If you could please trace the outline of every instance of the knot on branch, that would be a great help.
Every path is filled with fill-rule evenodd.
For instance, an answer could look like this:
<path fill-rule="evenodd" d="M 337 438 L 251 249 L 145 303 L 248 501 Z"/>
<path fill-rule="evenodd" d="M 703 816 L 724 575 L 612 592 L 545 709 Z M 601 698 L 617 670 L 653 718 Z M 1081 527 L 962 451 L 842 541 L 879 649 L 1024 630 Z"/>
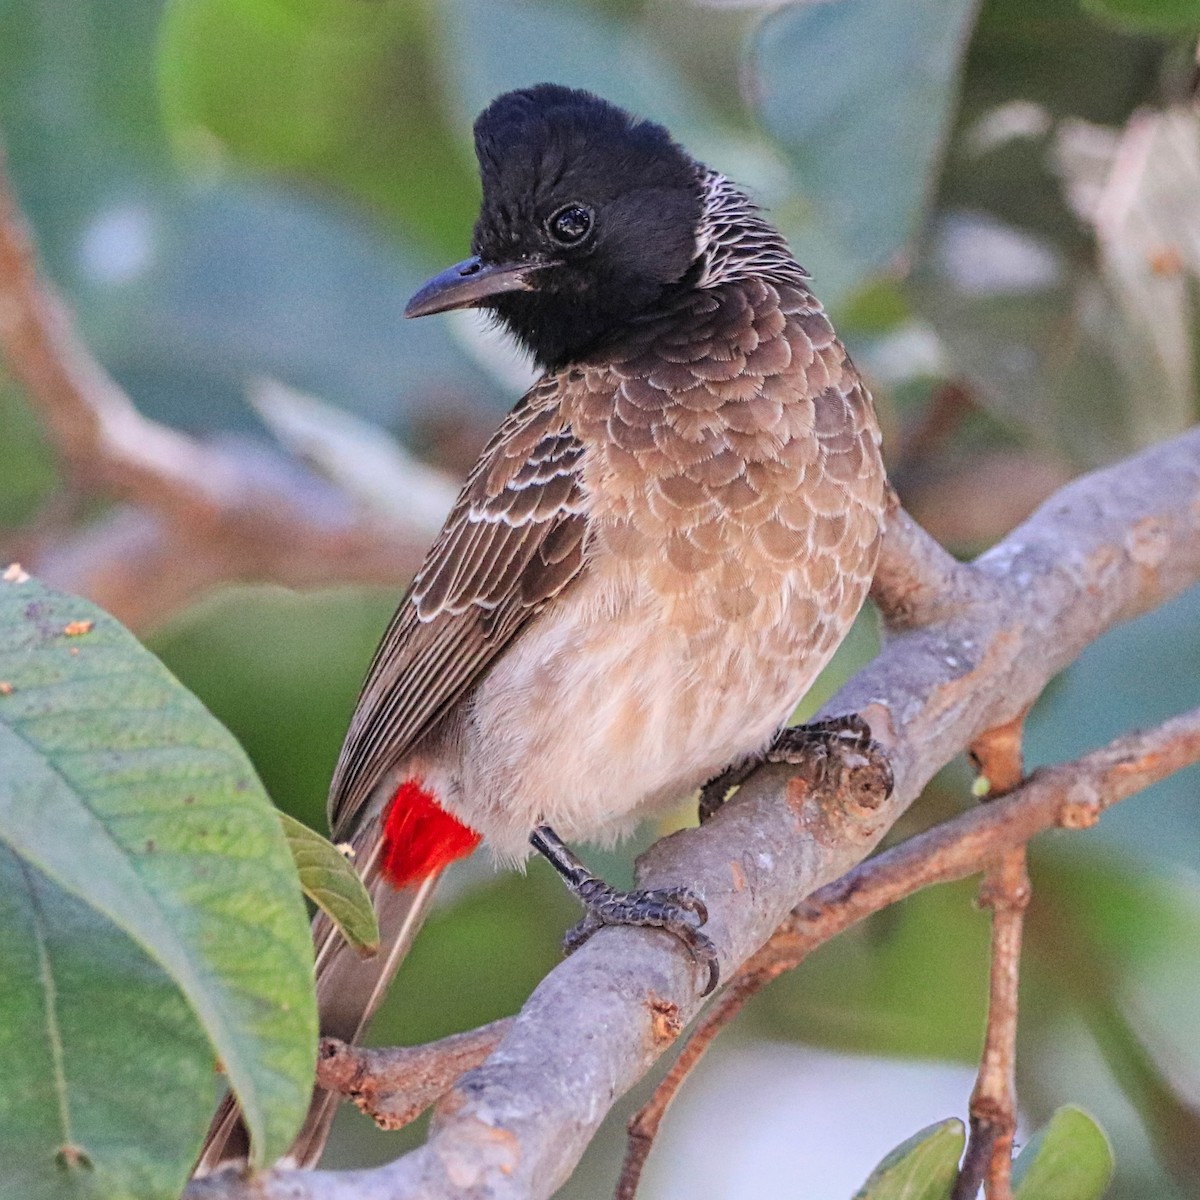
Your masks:
<path fill-rule="evenodd" d="M 785 795 L 787 803 L 808 828 L 831 840 L 851 838 L 872 839 L 877 834 L 883 811 L 893 789 L 893 773 L 887 755 L 877 743 L 839 740 L 831 742 L 823 751 L 797 763 L 788 781 Z"/>

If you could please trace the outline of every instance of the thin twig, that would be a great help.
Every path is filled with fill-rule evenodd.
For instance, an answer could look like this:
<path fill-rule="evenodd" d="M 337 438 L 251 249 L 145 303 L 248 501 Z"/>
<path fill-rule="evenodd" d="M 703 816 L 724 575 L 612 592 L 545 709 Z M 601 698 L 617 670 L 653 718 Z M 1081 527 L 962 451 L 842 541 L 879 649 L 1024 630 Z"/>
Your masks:
<path fill-rule="evenodd" d="M 626 1152 L 613 1200 L 634 1200 L 645 1163 L 666 1113 L 681 1085 L 702 1058 L 717 1035 L 741 1010 L 751 994 L 732 985 L 721 993 L 688 1039 L 679 1055 L 654 1092 L 650 1100 L 630 1119 L 627 1128 L 628 1139 Z"/>
<path fill-rule="evenodd" d="M 1006 852 L 986 873 L 980 892 L 980 905 L 992 909 L 991 959 L 988 1010 L 985 1043 L 976 1084 L 970 1100 L 970 1137 L 952 1200 L 974 1200 L 982 1181 L 988 1200 L 1011 1200 L 1012 1147 L 1016 1129 L 1016 1096 L 1015 1073 L 1019 971 L 1024 915 L 1029 899 L 1029 884 L 1024 846 Z"/>
<path fill-rule="evenodd" d="M 980 905 L 992 910 L 991 953 L 988 1012 L 985 1039 L 977 1080 L 970 1101 L 970 1137 L 953 1193 L 953 1200 L 975 1200 L 982 1183 L 989 1200 L 1011 1200 L 1011 1163 L 1017 1116 L 1015 1072 L 1020 957 L 1024 918 L 1030 891 L 1024 844 L 1007 850 L 986 868 L 980 891 Z M 1023 776 L 1022 738 L 1023 714 L 1004 725 L 988 731 L 972 745 L 970 752 L 989 803 L 1017 789 Z"/>

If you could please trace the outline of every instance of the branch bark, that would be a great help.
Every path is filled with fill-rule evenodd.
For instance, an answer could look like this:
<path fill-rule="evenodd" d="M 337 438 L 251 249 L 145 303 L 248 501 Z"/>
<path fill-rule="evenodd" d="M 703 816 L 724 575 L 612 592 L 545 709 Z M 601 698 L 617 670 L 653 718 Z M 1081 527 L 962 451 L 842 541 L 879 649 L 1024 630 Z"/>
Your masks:
<path fill-rule="evenodd" d="M 891 757 L 897 786 L 885 804 L 831 806 L 821 788 L 790 789 L 785 770 L 759 771 L 709 824 L 660 841 L 639 860 L 639 885 L 665 886 L 685 881 L 704 896 L 726 979 L 765 944 L 796 902 L 856 867 L 944 763 L 986 731 L 1013 720 L 1031 704 L 1050 679 L 1107 629 L 1159 604 L 1200 579 L 1200 431 L 1192 431 L 1114 467 L 1080 479 L 1058 493 L 1029 520 L 969 567 L 953 562 L 898 510 L 892 516 L 875 593 L 891 629 L 884 651 L 834 698 L 823 715 L 861 712 Z M 427 1144 L 387 1167 L 357 1172 L 269 1172 L 250 1183 L 216 1177 L 192 1185 L 187 1196 L 303 1200 L 464 1197 L 510 1200 L 548 1197 L 567 1178 L 614 1099 L 638 1081 L 669 1043 L 661 1016 L 665 1004 L 686 1024 L 700 1009 L 700 980 L 674 940 L 654 930 L 604 929 L 542 981 L 490 1059 L 462 1077 L 438 1106 Z M 1025 792 L 968 815 L 981 823 L 964 875 L 996 853 L 998 835 L 983 832 L 993 820 L 1012 833 Z M 1098 807 L 1094 795 L 1071 792 L 1064 821 L 1089 822 Z M 839 884 L 848 912 L 854 908 L 853 873 Z M 1044 824 L 1035 820 L 1012 844 L 1018 845 Z"/>
<path fill-rule="evenodd" d="M 449 1091 L 455 1079 L 484 1061 L 495 1049 L 512 1023 L 508 1018 L 433 1043 L 411 1047 L 369 1048 L 352 1045 L 335 1038 L 322 1038 L 318 1052 L 317 1079 L 321 1087 L 344 1096 L 382 1128 L 393 1130 L 408 1124 Z"/>
<path fill-rule="evenodd" d="M 740 970 L 705 1013 L 685 1047 L 649 1101 L 630 1123 L 630 1140 L 615 1200 L 632 1200 L 648 1151 L 675 1093 L 716 1036 L 752 996 L 780 975 L 799 966 L 815 949 L 875 913 L 930 886 L 960 880 L 981 871 L 988 862 L 1023 848 L 1033 836 L 1050 828 L 1081 829 L 1095 825 L 1105 808 L 1200 760 L 1200 711 L 1199 707 L 1149 731 L 1126 736 L 1078 760 L 1037 771 L 1016 792 L 989 807 L 942 824 L 868 860 L 812 894 L 794 910 L 766 944 Z M 1096 965 L 1092 958 L 1085 973 L 1090 981 Z M 982 1158 L 976 1191 L 988 1163 Z M 1191 1145 L 1196 1139 L 1184 1137 L 1179 1144 Z"/>

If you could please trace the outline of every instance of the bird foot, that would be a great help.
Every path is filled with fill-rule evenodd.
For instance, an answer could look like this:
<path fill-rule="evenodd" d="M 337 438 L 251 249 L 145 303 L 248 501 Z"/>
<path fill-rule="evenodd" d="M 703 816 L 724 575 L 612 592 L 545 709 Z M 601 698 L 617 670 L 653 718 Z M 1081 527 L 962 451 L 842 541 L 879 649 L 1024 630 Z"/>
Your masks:
<path fill-rule="evenodd" d="M 568 955 L 581 947 L 592 935 L 605 926 L 621 925 L 664 929 L 683 943 L 696 963 L 707 970 L 708 980 L 703 995 L 711 993 L 719 982 L 719 964 L 715 944 L 700 928 L 707 922 L 708 913 L 704 902 L 689 889 L 681 888 L 623 891 L 617 890 L 598 878 L 593 877 L 573 890 L 586 909 L 584 918 L 567 933 L 564 939 L 564 950 Z"/>
<path fill-rule="evenodd" d="M 585 908 L 585 917 L 565 936 L 564 948 L 567 955 L 581 947 L 592 935 L 605 926 L 626 926 L 660 928 L 670 933 L 683 944 L 697 964 L 706 969 L 708 980 L 703 996 L 713 991 L 719 981 L 719 964 L 715 944 L 700 929 L 708 920 L 705 903 L 689 889 L 680 887 L 650 890 L 619 891 L 591 873 L 569 847 L 547 826 L 538 826 L 530 836 L 530 843 L 545 857 Z"/>
<path fill-rule="evenodd" d="M 892 771 L 882 747 L 872 739 L 869 725 L 857 713 L 803 725 L 785 727 L 762 755 L 731 766 L 703 786 L 700 795 L 699 816 L 702 824 L 711 819 L 724 803 L 731 789 L 745 781 L 754 770 L 765 764 L 784 764 L 806 768 L 812 775 L 812 782 L 819 787 L 828 784 L 832 778 L 837 787 L 844 772 L 869 768 L 876 782 L 874 791 L 882 790 L 884 798 L 891 793 L 893 785 Z"/>

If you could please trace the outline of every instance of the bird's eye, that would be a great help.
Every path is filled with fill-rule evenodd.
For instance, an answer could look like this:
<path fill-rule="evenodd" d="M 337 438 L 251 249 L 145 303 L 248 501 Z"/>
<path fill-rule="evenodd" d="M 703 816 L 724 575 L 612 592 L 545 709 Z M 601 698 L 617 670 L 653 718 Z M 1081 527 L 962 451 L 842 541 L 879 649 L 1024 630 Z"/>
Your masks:
<path fill-rule="evenodd" d="M 561 208 L 551 215 L 546 222 L 547 231 L 554 240 L 566 246 L 576 245 L 585 239 L 593 226 L 593 212 L 583 204 L 571 203 Z"/>

